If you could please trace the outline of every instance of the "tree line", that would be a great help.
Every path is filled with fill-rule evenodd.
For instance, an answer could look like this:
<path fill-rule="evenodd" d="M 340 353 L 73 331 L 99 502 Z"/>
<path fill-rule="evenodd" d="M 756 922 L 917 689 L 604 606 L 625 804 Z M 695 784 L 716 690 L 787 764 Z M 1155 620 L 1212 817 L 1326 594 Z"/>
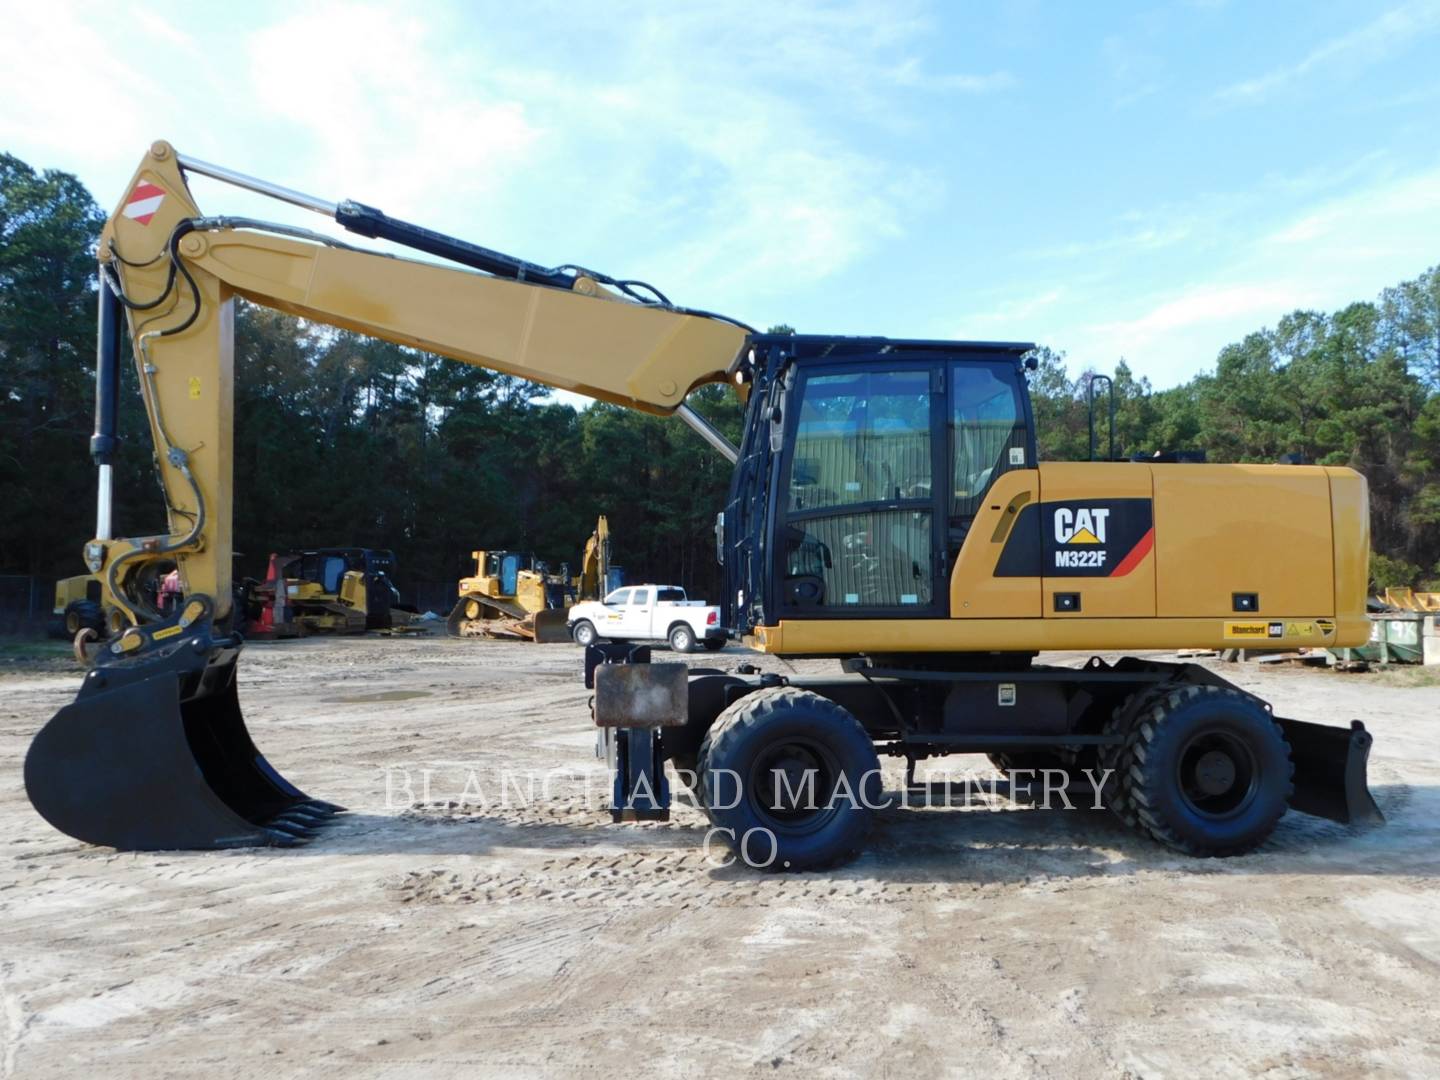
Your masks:
<path fill-rule="evenodd" d="M 599 403 L 580 411 L 550 399 L 534 384 L 240 303 L 236 323 L 235 534 L 239 573 L 262 578 L 269 551 L 351 544 L 395 549 L 402 593 L 416 583 L 452 582 L 469 571 L 472 548 L 532 551 L 543 559 L 575 563 L 598 513 L 608 514 L 617 557 L 631 579 L 674 581 L 714 600 L 719 591 L 712 524 L 728 490 L 729 465 L 678 422 Z M 1117 444 L 1128 454 L 1204 447 L 1211 461 L 1298 461 L 1350 465 L 1367 474 L 1372 495 L 1373 584 L 1440 585 L 1440 267 L 1332 314 L 1298 311 L 1220 351 L 1215 369 L 1172 389 L 1156 391 L 1122 361 L 1114 372 Z M 95 244 L 105 216 L 77 178 L 0 154 L 0 541 L 0 572 L 60 576 L 81 572 L 79 548 L 92 534 L 94 477 L 87 446 L 93 420 Z M 1042 347 L 1031 385 L 1043 458 L 1071 460 L 1088 456 L 1087 393 L 1093 370 L 1071 379 L 1061 352 Z M 115 518 L 120 536 L 159 532 L 164 518 L 132 366 L 125 364 Z M 728 388 L 707 386 L 691 399 L 700 412 L 738 441 L 741 413 Z"/>

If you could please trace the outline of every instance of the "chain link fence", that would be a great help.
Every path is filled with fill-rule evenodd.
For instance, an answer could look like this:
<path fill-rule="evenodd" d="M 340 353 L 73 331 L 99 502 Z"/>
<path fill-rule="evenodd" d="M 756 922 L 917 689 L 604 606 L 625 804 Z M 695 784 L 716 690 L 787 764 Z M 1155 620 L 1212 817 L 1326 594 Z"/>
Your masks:
<path fill-rule="evenodd" d="M 0 575 L 0 633 L 43 633 L 53 607 L 54 579 L 30 575 Z"/>

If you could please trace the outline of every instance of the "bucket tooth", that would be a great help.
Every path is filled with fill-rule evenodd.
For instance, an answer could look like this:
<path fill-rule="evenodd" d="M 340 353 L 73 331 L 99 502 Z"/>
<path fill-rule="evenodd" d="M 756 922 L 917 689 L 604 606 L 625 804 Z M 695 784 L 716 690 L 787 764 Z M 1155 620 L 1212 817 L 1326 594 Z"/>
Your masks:
<path fill-rule="evenodd" d="M 339 807 L 309 797 L 277 772 L 255 746 L 243 720 L 236 691 L 236 664 L 242 641 L 236 636 L 213 637 L 208 615 L 157 641 L 158 632 L 180 627 L 178 622 L 147 629 L 145 645 L 129 656 L 103 649 L 73 703 L 64 707 L 35 735 L 23 767 L 26 792 L 37 811 L 58 830 L 84 842 L 127 850 L 197 850 L 269 844 L 292 846 L 312 834 L 313 817 L 333 814 Z M 297 808 L 312 820 L 275 821 Z"/>
<path fill-rule="evenodd" d="M 273 818 L 265 823 L 265 828 L 301 840 L 308 840 L 314 837 L 316 830 L 279 818 Z"/>

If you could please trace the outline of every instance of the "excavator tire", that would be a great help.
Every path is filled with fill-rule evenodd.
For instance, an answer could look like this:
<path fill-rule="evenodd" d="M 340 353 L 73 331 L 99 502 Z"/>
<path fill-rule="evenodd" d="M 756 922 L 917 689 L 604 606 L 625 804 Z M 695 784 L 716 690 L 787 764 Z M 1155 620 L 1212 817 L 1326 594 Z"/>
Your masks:
<path fill-rule="evenodd" d="M 1293 790 L 1294 767 L 1283 729 L 1259 703 L 1231 687 L 1186 684 L 1149 701 L 1135 714 L 1117 763 L 1123 803 L 1141 831 L 1172 850 L 1196 857 L 1225 857 L 1251 852 L 1267 839 L 1286 810 Z"/>
<path fill-rule="evenodd" d="M 735 852 L 754 868 L 773 872 L 815 870 L 842 864 L 859 852 L 869 834 L 882 791 L 878 760 L 872 741 L 853 715 L 833 701 L 793 687 L 770 687 L 742 697 L 723 710 L 705 737 L 699 756 L 703 805 L 712 824 L 721 829 Z"/>

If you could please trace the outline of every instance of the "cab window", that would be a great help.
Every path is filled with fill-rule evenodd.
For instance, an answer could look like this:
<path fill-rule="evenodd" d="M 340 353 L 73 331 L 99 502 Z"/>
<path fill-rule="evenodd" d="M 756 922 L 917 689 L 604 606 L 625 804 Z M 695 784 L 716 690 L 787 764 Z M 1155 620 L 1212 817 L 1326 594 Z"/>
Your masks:
<path fill-rule="evenodd" d="M 630 606 L 644 607 L 649 604 L 651 590 L 646 588 L 637 588 L 632 590 L 629 602 Z"/>
<path fill-rule="evenodd" d="M 791 396 L 796 415 L 776 554 L 782 606 L 824 612 L 859 608 L 888 609 L 913 615 L 934 605 L 935 449 L 931 430 L 942 430 L 935 391 L 937 374 L 928 364 L 866 371 L 819 371 L 805 374 Z"/>
<path fill-rule="evenodd" d="M 608 606 L 623 606 L 628 605 L 632 589 L 621 589 L 609 594 L 604 600 L 604 604 Z"/>
<path fill-rule="evenodd" d="M 1027 466 L 1027 438 L 1017 374 L 1013 365 L 989 363 L 958 363 L 951 366 L 950 450 L 952 467 L 949 514 L 952 520 L 973 518 L 991 484 L 1002 472 Z"/>

